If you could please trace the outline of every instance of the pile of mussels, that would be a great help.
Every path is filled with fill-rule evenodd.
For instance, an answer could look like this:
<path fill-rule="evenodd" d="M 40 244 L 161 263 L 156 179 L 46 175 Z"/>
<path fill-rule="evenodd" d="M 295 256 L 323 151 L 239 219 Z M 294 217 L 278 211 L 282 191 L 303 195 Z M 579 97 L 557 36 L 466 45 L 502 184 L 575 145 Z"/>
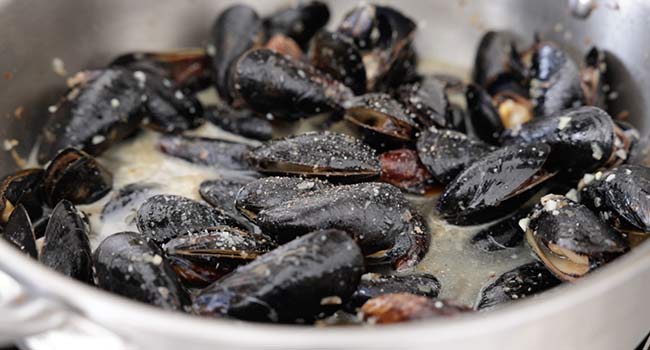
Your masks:
<path fill-rule="evenodd" d="M 69 81 L 70 89 L 49 112 L 37 158 L 44 168 L 25 169 L 5 177 L 0 186 L 1 235 L 26 254 L 72 278 L 145 303 L 199 315 L 264 322 L 314 323 L 336 313 L 360 322 L 387 323 L 453 315 L 489 308 L 576 280 L 629 250 L 650 232 L 650 146 L 632 126 L 607 114 L 606 54 L 594 47 L 582 62 L 576 62 L 556 44 L 537 38 L 524 45 L 508 32 L 488 32 L 479 43 L 471 84 L 447 75 L 420 75 L 416 69 L 418 57 L 412 43 L 417 25 L 396 8 L 363 3 L 349 11 L 335 31 L 324 30 L 330 14 L 327 5 L 314 0 L 261 17 L 247 5 L 230 6 L 217 17 L 208 49 L 158 53 L 138 52 L 119 56 L 106 68 L 80 72 Z M 433 275 L 411 272 L 429 248 L 430 228 L 408 200 L 408 196 L 438 196 L 436 213 L 452 225 L 465 226 L 491 223 L 475 239 L 490 246 L 508 246 L 525 240 L 539 260 L 504 273 L 483 289 L 478 303 L 472 307 L 436 297 L 443 286 Z M 133 200 L 152 188 L 140 183 L 113 190 L 112 173 L 93 158 L 145 127 L 160 132 L 159 151 L 192 163 L 238 170 L 255 170 L 257 179 L 221 178 L 202 183 L 199 190 L 204 203 L 172 194 L 151 194 L 143 203 Z M 109 195 L 104 213 L 135 205 L 138 232 L 119 232 L 108 237 L 92 253 L 88 236 L 92 229 L 86 215 L 75 207 L 99 201 Z M 229 132 L 262 141 L 259 147 L 213 138 L 190 136 L 185 132 L 210 122 Z M 315 116 L 323 118 L 317 131 L 273 139 L 277 127 Z M 201 106 L 196 93 L 215 86 L 222 104 L 217 107 Z M 349 123 L 355 135 L 326 131 L 336 123 Z"/>

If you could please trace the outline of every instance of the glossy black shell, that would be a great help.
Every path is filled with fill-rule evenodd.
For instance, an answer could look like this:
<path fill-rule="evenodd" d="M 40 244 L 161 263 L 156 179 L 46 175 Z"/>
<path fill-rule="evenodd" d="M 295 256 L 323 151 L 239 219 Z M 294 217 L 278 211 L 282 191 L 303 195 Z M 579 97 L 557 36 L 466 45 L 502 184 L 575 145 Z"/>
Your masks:
<path fill-rule="evenodd" d="M 437 278 L 432 275 L 424 273 L 416 273 L 418 274 L 396 275 L 385 275 L 369 274 L 363 275 L 358 287 L 352 296 L 346 308 L 352 311 L 354 311 L 370 299 L 380 295 L 396 293 L 407 293 L 435 298 L 437 297 L 441 289 L 441 285 Z"/>
<path fill-rule="evenodd" d="M 166 154 L 178 158 L 183 159 L 191 163 L 217 168 L 237 170 L 245 170 L 250 168 L 245 156 L 249 150 L 249 146 L 239 143 L 217 139 L 202 137 L 167 135 L 160 137 L 158 142 L 158 146 L 161 151 Z"/>

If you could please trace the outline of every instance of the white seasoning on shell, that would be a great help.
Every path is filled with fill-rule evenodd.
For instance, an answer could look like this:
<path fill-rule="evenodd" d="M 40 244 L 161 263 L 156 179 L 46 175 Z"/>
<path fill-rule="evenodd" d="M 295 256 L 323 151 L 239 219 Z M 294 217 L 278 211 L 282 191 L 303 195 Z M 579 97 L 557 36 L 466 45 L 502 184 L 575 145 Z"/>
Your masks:
<path fill-rule="evenodd" d="M 601 180 L 603 173 L 600 171 L 599 171 L 595 173 L 594 176 L 595 180 Z"/>
<path fill-rule="evenodd" d="M 518 224 L 521 229 L 525 232 L 527 232 L 529 226 L 530 220 L 529 218 L 523 218 L 519 220 Z"/>
<path fill-rule="evenodd" d="M 627 152 L 623 149 L 618 149 L 615 153 L 615 154 L 619 159 L 626 160 L 627 158 Z"/>
<path fill-rule="evenodd" d="M 616 176 L 615 174 L 611 174 L 607 176 L 605 180 L 606 182 L 610 182 L 614 180 Z"/>
<path fill-rule="evenodd" d="M 93 145 L 97 145 L 100 144 L 106 140 L 106 137 L 102 135 L 94 135 L 91 141 Z"/>
<path fill-rule="evenodd" d="M 585 186 L 590 184 L 595 178 L 596 177 L 592 174 L 585 174 L 582 180 Z"/>
<path fill-rule="evenodd" d="M 300 190 L 307 190 L 313 188 L 315 185 L 316 184 L 312 181 L 304 181 L 295 186 Z"/>
<path fill-rule="evenodd" d="M 120 103 L 118 99 L 116 98 L 114 98 L 110 100 L 111 107 L 114 108 L 118 108 L 120 105 Z"/>
<path fill-rule="evenodd" d="M 48 107 L 48 112 L 51 113 L 56 113 L 58 109 L 57 106 L 53 105 L 52 105 Z"/>
<path fill-rule="evenodd" d="M 601 203 L 602 201 L 600 197 L 595 197 L 593 201 L 596 208 L 600 207 L 602 203 Z"/>
<path fill-rule="evenodd" d="M 138 84 L 140 88 L 144 88 L 146 81 L 146 75 L 144 72 L 140 71 L 135 71 L 133 74 L 134 78 L 138 81 Z"/>
<path fill-rule="evenodd" d="M 156 255 L 151 259 L 152 264 L 156 265 L 160 265 L 162 262 L 163 261 L 161 256 L 160 255 Z"/>
<path fill-rule="evenodd" d="M 547 200 L 544 204 L 544 209 L 547 211 L 552 211 L 556 210 L 558 206 L 556 205 L 558 204 L 557 201 L 553 200 Z"/>
<path fill-rule="evenodd" d="M 166 299 L 170 294 L 169 290 L 165 287 L 158 287 L 158 291 L 161 296 Z"/>
<path fill-rule="evenodd" d="M 57 57 L 56 57 L 52 59 L 52 68 L 54 72 L 58 75 L 62 76 L 66 76 L 67 74 L 63 60 Z"/>
<path fill-rule="evenodd" d="M 566 198 L 571 200 L 575 202 L 578 202 L 578 196 L 577 198 L 578 193 L 576 189 L 570 189 L 565 195 Z"/>
<path fill-rule="evenodd" d="M 594 159 L 598 160 L 602 159 L 603 155 L 603 151 L 599 145 L 594 142 L 595 143 L 591 143 L 592 152 L 592 156 Z"/>
<path fill-rule="evenodd" d="M 176 90 L 174 95 L 176 99 L 181 100 L 185 98 L 184 94 L 179 90 Z"/>
<path fill-rule="evenodd" d="M 558 129 L 561 130 L 565 129 L 570 123 L 572 119 L 571 117 L 559 117 Z"/>
<path fill-rule="evenodd" d="M 627 175 L 631 175 L 632 173 L 633 172 L 629 169 L 625 169 L 625 174 Z"/>

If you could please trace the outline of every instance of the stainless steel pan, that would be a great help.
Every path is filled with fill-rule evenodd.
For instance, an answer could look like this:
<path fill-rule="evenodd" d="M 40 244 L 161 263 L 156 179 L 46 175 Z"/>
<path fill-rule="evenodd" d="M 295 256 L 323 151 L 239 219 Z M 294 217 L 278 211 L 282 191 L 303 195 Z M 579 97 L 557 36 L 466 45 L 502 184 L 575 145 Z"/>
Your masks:
<path fill-rule="evenodd" d="M 0 298 L 0 343 L 19 339 L 21 346 L 42 349 L 70 348 L 145 349 L 249 349 L 272 348 L 346 349 L 357 348 L 389 349 L 408 348 L 461 349 L 632 349 L 650 328 L 650 245 L 646 244 L 582 281 L 498 311 L 453 319 L 375 328 L 331 328 L 327 329 L 249 324 L 203 319 L 168 313 L 107 294 L 64 278 L 23 257 L 4 243 L 0 243 Z M 41 127 L 47 106 L 55 101 L 64 88 L 64 78 L 53 72 L 52 63 L 55 58 L 62 60 L 69 74 L 83 68 L 102 66 L 117 53 L 132 50 L 162 49 L 205 44 L 209 28 L 216 14 L 233 1 L 115 0 L 0 0 L 0 141 L 15 139 L 20 141 L 14 151 L 19 155 L 27 155 Z M 421 55 L 466 68 L 470 68 L 478 37 L 487 29 L 510 28 L 525 37 L 532 37 L 534 31 L 572 47 L 576 56 L 595 43 L 611 52 L 618 62 L 612 69 L 620 83 L 613 87 L 619 94 L 618 105 L 628 109 L 634 122 L 645 132 L 650 131 L 650 119 L 646 117 L 650 100 L 650 46 L 645 35 L 650 31 L 650 2 L 643 0 L 601 0 L 592 15 L 586 20 L 571 18 L 566 1 L 500 0 L 444 0 L 416 1 L 393 1 L 404 11 L 418 20 L 423 28 L 417 40 Z M 0 174 L 16 168 L 11 152 L 2 151 L 0 155 Z M 335 19 L 354 2 L 330 0 Z M 277 1 L 253 1 L 262 13 L 278 5 Z"/>

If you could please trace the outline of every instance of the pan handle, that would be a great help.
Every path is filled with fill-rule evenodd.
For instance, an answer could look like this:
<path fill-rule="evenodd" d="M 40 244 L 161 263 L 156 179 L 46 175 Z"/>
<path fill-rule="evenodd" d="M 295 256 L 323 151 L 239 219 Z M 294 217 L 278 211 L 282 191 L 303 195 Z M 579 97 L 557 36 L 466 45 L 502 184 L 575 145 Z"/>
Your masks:
<path fill-rule="evenodd" d="M 63 327 L 74 313 L 72 309 L 61 303 L 41 295 L 32 294 L 10 275 L 0 270 L 0 345 L 14 343 L 23 338 Z"/>

